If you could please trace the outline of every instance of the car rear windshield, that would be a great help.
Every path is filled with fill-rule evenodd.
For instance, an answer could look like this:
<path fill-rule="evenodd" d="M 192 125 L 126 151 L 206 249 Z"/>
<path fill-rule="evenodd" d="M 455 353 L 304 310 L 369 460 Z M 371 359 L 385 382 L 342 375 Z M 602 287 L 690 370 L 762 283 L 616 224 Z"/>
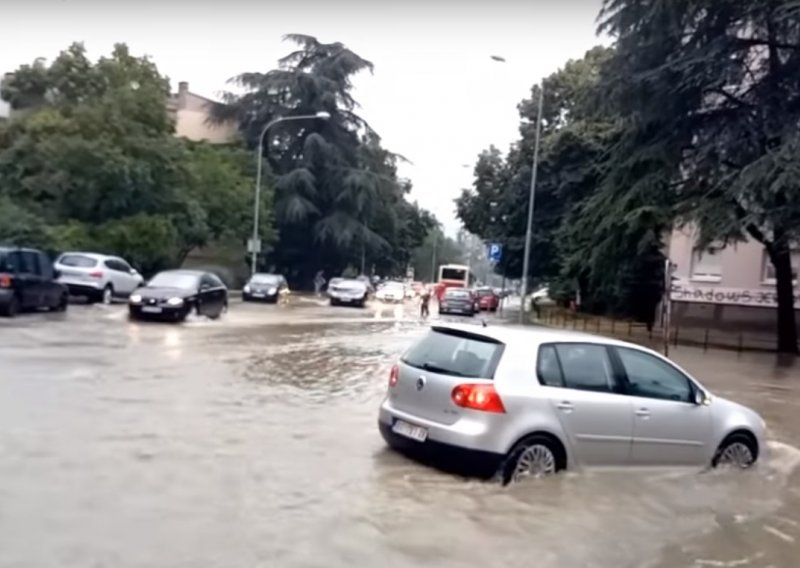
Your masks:
<path fill-rule="evenodd" d="M 69 254 L 61 257 L 58 261 L 60 265 L 79 268 L 92 268 L 96 266 L 98 261 L 95 259 L 87 256 L 74 254 Z"/>
<path fill-rule="evenodd" d="M 476 293 L 477 293 L 478 296 L 490 296 L 494 295 L 494 294 L 493 290 L 489 289 L 478 289 Z"/>
<path fill-rule="evenodd" d="M 447 290 L 445 296 L 449 298 L 465 298 L 469 297 L 469 292 L 465 290 Z"/>
<path fill-rule="evenodd" d="M 405 353 L 401 359 L 406 365 L 436 373 L 468 378 L 492 379 L 504 348 L 503 344 L 485 336 L 454 330 L 438 330 L 434 329 Z"/>

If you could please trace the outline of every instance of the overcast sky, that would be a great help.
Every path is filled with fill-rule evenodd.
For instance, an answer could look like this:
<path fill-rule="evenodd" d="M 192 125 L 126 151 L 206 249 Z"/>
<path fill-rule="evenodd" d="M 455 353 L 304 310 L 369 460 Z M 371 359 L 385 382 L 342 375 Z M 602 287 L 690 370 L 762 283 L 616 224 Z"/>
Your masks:
<path fill-rule="evenodd" d="M 149 54 L 176 89 L 177 81 L 189 81 L 191 91 L 211 97 L 226 88 L 226 79 L 243 71 L 269 71 L 293 46 L 281 40 L 285 33 L 311 34 L 324 42 L 340 41 L 375 65 L 374 73 L 357 77 L 355 96 L 362 106 L 361 115 L 377 130 L 387 148 L 408 158 L 412 163 L 401 166 L 401 175 L 411 179 L 415 187 L 412 198 L 435 213 L 451 234 L 458 228 L 453 201 L 463 187 L 471 185 L 472 166 L 478 153 L 492 143 L 504 149 L 517 137 L 517 103 L 529 94 L 532 85 L 602 40 L 594 33 L 601 0 L 486 0 L 481 2 L 434 0 L 298 0 L 291 2 L 228 0 L 224 2 L 173 0 L 29 0 L 25 2 L 3 2 L 0 41 L 0 71 L 9 71 L 40 56 L 50 60 L 72 41 L 84 41 L 92 58 L 109 52 L 114 42 L 126 42 L 135 54 Z M 502 55 L 508 63 L 493 62 L 489 55 Z"/>

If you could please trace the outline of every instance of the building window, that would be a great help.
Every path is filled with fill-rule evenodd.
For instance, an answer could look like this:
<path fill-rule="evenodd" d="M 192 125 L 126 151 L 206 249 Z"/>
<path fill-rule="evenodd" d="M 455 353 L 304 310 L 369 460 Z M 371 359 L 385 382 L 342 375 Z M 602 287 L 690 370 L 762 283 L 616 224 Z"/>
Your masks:
<path fill-rule="evenodd" d="M 762 256 L 762 283 L 773 285 L 776 283 L 775 272 L 775 268 L 765 250 Z M 798 269 L 800 266 L 800 248 L 796 248 L 791 251 L 791 265 L 794 282 L 797 282 Z"/>
<path fill-rule="evenodd" d="M 724 247 L 717 245 L 713 245 L 705 249 L 694 249 L 692 257 L 692 279 L 700 281 L 717 282 L 721 280 L 722 273 L 721 254 Z"/>

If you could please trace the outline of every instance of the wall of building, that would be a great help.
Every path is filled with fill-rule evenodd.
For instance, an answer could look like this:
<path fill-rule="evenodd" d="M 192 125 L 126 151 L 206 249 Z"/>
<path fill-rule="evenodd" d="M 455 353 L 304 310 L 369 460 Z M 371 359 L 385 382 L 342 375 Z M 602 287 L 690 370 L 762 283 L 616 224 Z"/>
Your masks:
<path fill-rule="evenodd" d="M 774 281 L 769 280 L 763 246 L 755 241 L 733 243 L 713 253 L 713 262 L 702 262 L 702 252 L 696 250 L 697 234 L 691 227 L 681 230 L 674 230 L 671 236 L 668 254 L 675 267 L 671 296 L 673 304 L 673 320 L 676 325 L 703 326 L 721 329 L 737 329 L 771 331 L 775 330 L 777 300 Z M 794 304 L 796 309 L 800 311 L 800 293 Z M 793 268 L 797 269 L 797 261 L 793 258 Z M 709 270 L 708 265 L 713 265 L 715 269 Z"/>
<path fill-rule="evenodd" d="M 188 83 L 180 82 L 177 93 L 172 96 L 168 107 L 173 114 L 175 121 L 176 136 L 198 141 L 207 141 L 211 143 L 223 143 L 230 142 L 235 136 L 238 128 L 232 123 L 218 125 L 209 123 L 210 108 L 214 103 L 209 99 L 190 92 Z"/>

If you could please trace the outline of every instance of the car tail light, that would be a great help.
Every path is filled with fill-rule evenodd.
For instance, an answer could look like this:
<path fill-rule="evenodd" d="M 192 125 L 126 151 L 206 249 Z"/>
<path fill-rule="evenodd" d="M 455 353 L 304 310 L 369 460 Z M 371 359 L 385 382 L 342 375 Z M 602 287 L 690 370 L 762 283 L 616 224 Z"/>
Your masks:
<path fill-rule="evenodd" d="M 391 370 L 390 375 L 389 382 L 389 386 L 392 387 L 396 386 L 397 383 L 399 378 L 399 369 L 398 365 L 394 365 Z"/>
<path fill-rule="evenodd" d="M 0 274 L 0 288 L 11 288 L 12 284 L 12 279 L 10 275 L 6 274 Z"/>
<path fill-rule="evenodd" d="M 89 273 L 88 276 L 94 278 L 102 278 L 103 276 L 103 272 L 99 270 L 97 270 Z"/>
<path fill-rule="evenodd" d="M 454 404 L 461 407 L 488 412 L 505 413 L 505 409 L 501 400 L 493 385 L 489 384 L 460 384 L 454 388 L 451 395 Z"/>

